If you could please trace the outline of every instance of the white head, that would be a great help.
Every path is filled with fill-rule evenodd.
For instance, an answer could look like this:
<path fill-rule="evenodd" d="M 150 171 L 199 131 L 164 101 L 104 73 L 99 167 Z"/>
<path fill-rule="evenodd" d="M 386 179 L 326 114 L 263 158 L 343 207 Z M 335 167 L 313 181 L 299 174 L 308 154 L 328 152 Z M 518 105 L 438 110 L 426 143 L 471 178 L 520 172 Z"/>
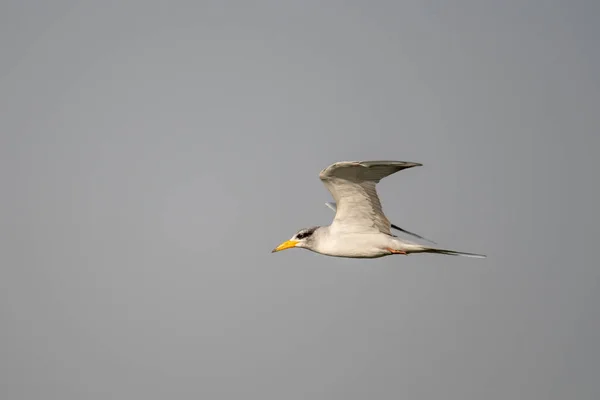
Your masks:
<path fill-rule="evenodd" d="M 284 242 L 274 249 L 272 252 L 276 252 L 296 247 L 300 248 L 304 248 L 311 249 L 314 242 L 313 241 L 315 237 L 314 234 L 319 227 L 312 227 L 299 230 L 292 238 Z"/>

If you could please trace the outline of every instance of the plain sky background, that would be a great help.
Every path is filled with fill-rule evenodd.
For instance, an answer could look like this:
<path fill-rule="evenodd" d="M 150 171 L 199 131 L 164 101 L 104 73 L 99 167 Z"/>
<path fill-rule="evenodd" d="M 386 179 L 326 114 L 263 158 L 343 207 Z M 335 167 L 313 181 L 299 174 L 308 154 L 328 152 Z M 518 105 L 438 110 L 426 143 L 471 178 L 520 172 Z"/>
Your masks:
<path fill-rule="evenodd" d="M 0 397 L 6 400 L 59 399 L 499 399 L 600 399 L 600 268 L 598 264 L 600 111 L 599 1 L 512 0 L 408 1 L 9 1 L 0 4 L 0 172 L 2 200 L 0 204 Z M 391 222 L 436 240 L 441 247 L 488 254 L 485 260 L 426 255 L 365 260 L 334 259 L 298 249 L 271 255 L 271 249 L 303 227 L 329 224 L 334 214 L 323 205 L 332 199 L 318 178 L 319 170 L 338 160 L 394 159 L 425 164 L 383 180 L 378 189 Z"/>

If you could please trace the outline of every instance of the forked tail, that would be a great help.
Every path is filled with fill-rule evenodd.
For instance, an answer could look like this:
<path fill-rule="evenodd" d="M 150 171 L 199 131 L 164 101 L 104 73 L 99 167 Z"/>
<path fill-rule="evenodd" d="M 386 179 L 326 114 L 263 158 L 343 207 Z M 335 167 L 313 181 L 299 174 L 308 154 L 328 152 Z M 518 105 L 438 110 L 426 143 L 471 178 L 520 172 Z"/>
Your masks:
<path fill-rule="evenodd" d="M 423 248 L 420 252 L 426 253 L 443 254 L 445 255 L 460 256 L 475 258 L 486 258 L 486 256 L 481 254 L 462 252 L 441 249 L 431 248 Z"/>

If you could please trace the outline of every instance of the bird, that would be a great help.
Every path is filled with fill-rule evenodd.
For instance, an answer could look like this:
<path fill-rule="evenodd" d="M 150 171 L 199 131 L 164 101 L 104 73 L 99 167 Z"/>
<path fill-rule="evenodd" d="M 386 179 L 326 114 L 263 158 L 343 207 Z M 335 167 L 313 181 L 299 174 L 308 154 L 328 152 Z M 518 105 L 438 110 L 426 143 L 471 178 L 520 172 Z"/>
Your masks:
<path fill-rule="evenodd" d="M 406 255 L 427 253 L 478 258 L 486 258 L 484 254 L 470 253 L 428 246 L 402 239 L 392 234 L 391 229 L 392 225 L 384 213 L 375 187 L 382 179 L 402 170 L 422 166 L 422 163 L 403 161 L 343 161 L 334 163 L 321 171 L 319 177 L 335 201 L 335 217 L 329 226 L 316 226 L 301 229 L 289 239 L 273 249 L 272 253 L 294 248 L 306 249 L 319 254 L 332 257 L 373 259 L 393 255 Z"/>

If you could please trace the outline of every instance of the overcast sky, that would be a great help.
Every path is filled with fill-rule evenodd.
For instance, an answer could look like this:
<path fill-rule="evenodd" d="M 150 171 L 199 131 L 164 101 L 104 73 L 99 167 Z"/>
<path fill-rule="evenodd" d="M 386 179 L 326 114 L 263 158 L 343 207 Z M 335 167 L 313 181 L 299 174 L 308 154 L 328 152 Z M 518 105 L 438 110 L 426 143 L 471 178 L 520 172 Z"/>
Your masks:
<path fill-rule="evenodd" d="M 7 400 L 158 399 L 487 399 L 600 399 L 600 268 L 598 264 L 600 112 L 600 4 L 596 1 L 519 0 L 297 1 L 4 1 L 0 4 L 0 175 L 2 191 L 0 206 L 0 397 Z M 303 227 L 329 224 L 334 214 L 323 205 L 332 198 L 318 178 L 319 170 L 338 160 L 411 160 L 425 165 L 384 179 L 378 189 L 391 222 L 435 240 L 441 247 L 489 255 L 485 260 L 430 255 L 396 256 L 373 260 L 336 259 L 297 249 L 271 255 L 271 249 Z"/>

